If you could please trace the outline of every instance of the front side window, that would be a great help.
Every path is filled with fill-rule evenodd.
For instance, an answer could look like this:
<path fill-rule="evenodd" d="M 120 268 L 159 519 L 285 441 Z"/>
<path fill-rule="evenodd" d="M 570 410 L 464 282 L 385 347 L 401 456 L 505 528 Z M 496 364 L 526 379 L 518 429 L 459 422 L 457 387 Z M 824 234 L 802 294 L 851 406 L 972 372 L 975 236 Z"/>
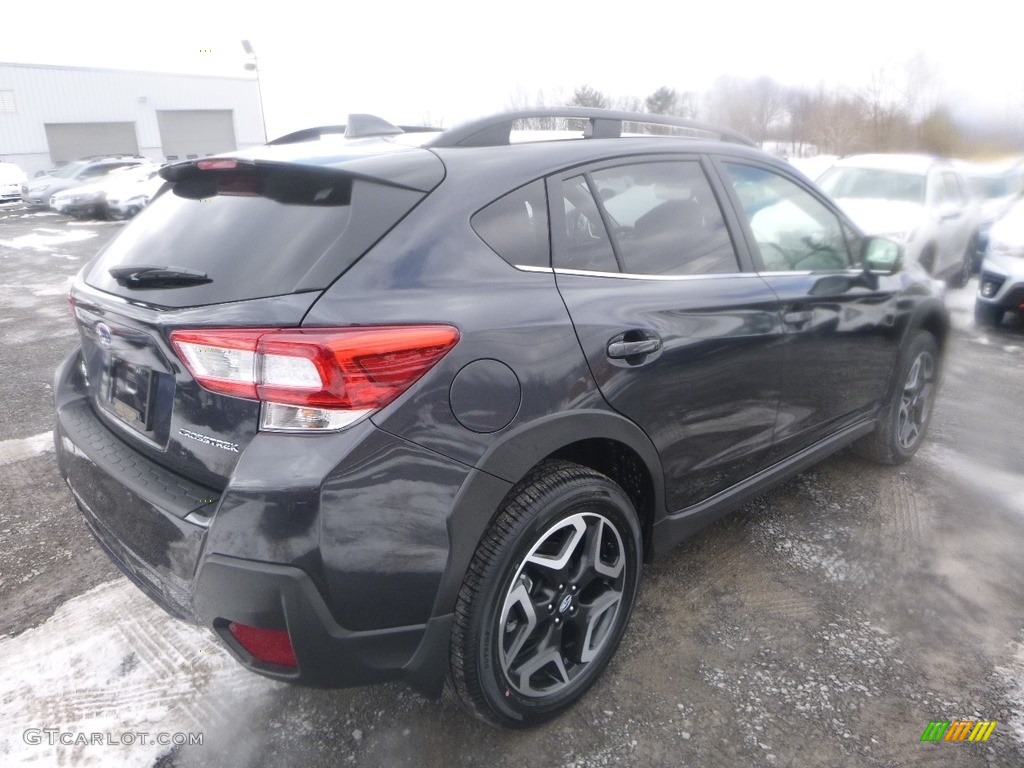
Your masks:
<path fill-rule="evenodd" d="M 661 161 L 618 166 L 567 179 L 562 184 L 566 217 L 566 254 L 559 266 L 597 271 L 617 271 L 637 275 L 694 275 L 738 272 L 738 260 L 720 208 L 700 164 L 696 161 Z"/>
<path fill-rule="evenodd" d="M 777 173 L 759 167 L 728 163 L 724 167 L 746 214 L 765 271 L 815 271 L 848 269 L 853 262 L 843 225 L 839 217 L 814 196 L 794 182 Z"/>

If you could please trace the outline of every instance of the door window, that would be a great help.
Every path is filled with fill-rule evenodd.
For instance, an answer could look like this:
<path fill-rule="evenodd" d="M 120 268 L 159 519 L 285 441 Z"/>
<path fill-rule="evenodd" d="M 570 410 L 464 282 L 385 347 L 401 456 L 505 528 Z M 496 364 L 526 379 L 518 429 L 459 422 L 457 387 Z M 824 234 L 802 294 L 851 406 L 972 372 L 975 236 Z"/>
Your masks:
<path fill-rule="evenodd" d="M 739 272 L 738 261 L 719 206 L 700 164 L 696 161 L 665 161 L 618 166 L 567 179 L 562 184 L 566 216 L 566 253 L 559 266 L 597 271 L 617 271 L 638 275 L 691 275 Z"/>
<path fill-rule="evenodd" d="M 726 162 L 724 167 L 748 218 L 764 270 L 769 272 L 846 270 L 854 263 L 841 219 L 813 195 L 794 182 L 777 173 L 763 168 Z"/>

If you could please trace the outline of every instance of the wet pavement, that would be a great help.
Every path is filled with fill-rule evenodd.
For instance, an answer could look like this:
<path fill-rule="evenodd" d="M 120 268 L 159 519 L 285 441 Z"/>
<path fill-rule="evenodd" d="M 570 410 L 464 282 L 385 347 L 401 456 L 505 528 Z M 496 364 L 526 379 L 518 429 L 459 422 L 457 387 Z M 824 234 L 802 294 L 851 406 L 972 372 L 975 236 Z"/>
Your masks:
<path fill-rule="evenodd" d="M 843 451 L 711 527 L 646 569 L 638 605 L 624 643 L 604 676 L 580 704 L 555 722 L 526 732 L 499 731 L 471 720 L 449 697 L 431 702 L 399 684 L 336 692 L 299 689 L 269 682 L 243 671 L 202 632 L 169 620 L 121 576 L 85 532 L 69 493 L 60 481 L 48 441 L 53 369 L 76 343 L 65 295 L 69 279 L 122 224 L 35 214 L 17 204 L 0 206 L 0 391 L 4 403 L 0 434 L 0 670 L 0 764 L 201 766 L 577 766 L 1018 766 L 1024 764 L 1024 469 L 1023 433 L 1024 328 L 1009 323 L 997 331 L 978 329 L 970 321 L 974 283 L 949 295 L 955 326 L 949 345 L 946 372 L 927 443 L 913 461 L 899 468 L 878 467 Z M 23 731 L 33 729 L 202 732 L 203 746 L 26 745 Z M 920 742 L 930 720 L 997 720 L 987 743 Z"/>

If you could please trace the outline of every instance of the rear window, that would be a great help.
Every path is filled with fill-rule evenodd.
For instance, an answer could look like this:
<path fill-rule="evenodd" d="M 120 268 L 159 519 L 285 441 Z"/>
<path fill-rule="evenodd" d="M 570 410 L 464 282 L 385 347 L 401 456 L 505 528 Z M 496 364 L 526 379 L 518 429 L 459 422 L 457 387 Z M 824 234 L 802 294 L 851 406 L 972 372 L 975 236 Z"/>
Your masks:
<path fill-rule="evenodd" d="M 156 199 L 101 252 L 88 274 L 87 282 L 98 289 L 163 306 L 191 306 L 250 299 L 325 288 L 412 208 L 425 193 L 354 178 L 335 172 L 272 167 L 237 171 L 203 171 L 178 181 Z M 109 274 L 110 268 L 129 266 L 173 267 L 204 272 L 212 281 L 206 284 L 154 289 L 121 287 Z"/>

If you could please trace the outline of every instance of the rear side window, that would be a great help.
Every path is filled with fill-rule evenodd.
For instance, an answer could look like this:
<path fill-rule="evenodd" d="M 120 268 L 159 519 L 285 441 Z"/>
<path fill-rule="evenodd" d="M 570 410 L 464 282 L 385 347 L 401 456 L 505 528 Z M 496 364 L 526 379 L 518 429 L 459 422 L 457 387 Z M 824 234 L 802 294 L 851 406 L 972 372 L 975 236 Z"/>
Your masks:
<path fill-rule="evenodd" d="M 479 237 L 508 263 L 514 266 L 550 266 L 550 254 L 546 195 L 543 180 L 537 180 L 507 194 L 476 213 L 471 220 L 471 225 Z"/>
<path fill-rule="evenodd" d="M 88 274 L 87 283 L 102 290 L 165 306 L 190 306 L 258 298 L 327 287 L 426 194 L 320 170 L 272 167 L 233 171 L 201 171 L 179 181 L 154 200 L 101 253 Z M 140 265 L 184 268 L 206 273 L 212 282 L 188 287 L 147 289 L 122 287 L 108 274 L 111 268 Z"/>

